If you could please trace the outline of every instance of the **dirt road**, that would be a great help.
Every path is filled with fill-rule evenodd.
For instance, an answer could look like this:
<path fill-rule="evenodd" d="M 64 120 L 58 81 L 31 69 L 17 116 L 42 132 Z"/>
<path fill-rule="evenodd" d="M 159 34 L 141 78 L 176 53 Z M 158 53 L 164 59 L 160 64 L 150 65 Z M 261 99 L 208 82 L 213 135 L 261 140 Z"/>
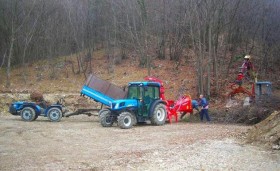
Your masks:
<path fill-rule="evenodd" d="M 131 129 L 125 130 L 116 126 L 108 128 L 101 127 L 96 116 L 76 116 L 69 118 L 63 118 L 61 122 L 57 123 L 51 123 L 45 118 L 39 117 L 35 122 L 23 122 L 18 116 L 4 116 L 0 114 L 0 170 L 279 170 L 280 166 L 280 156 L 279 151 L 267 151 L 259 147 L 242 144 L 240 138 L 249 127 L 246 126 L 182 122 L 174 124 L 167 124 L 163 126 L 154 126 L 146 125 L 136 126 Z"/>

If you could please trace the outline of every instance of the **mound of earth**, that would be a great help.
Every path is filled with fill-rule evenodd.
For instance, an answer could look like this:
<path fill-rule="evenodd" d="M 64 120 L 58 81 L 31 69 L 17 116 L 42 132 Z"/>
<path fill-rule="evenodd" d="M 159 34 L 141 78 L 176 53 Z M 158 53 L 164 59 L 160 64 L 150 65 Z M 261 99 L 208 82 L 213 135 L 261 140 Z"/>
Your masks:
<path fill-rule="evenodd" d="M 273 113 L 264 120 L 261 122 L 255 125 L 254 126 L 248 133 L 247 140 L 248 143 L 259 143 L 264 144 L 269 147 L 272 147 L 273 149 L 280 150 L 280 111 L 274 111 Z"/>
<path fill-rule="evenodd" d="M 270 96 L 272 97 L 268 97 L 261 99 L 256 100 L 256 102 L 248 106 L 243 106 L 242 103 L 238 104 L 231 108 L 227 110 L 226 114 L 224 116 L 220 116 L 218 117 L 223 118 L 224 121 L 228 123 L 244 123 L 250 125 L 256 124 L 264 120 L 274 111 L 278 111 L 280 110 L 280 106 L 278 105 L 280 102 L 280 97 L 278 96 Z"/>
<path fill-rule="evenodd" d="M 35 102 L 39 101 L 43 101 L 44 100 L 43 95 L 44 94 L 38 91 L 35 91 L 30 93 L 30 99 L 33 101 L 37 101 Z"/>

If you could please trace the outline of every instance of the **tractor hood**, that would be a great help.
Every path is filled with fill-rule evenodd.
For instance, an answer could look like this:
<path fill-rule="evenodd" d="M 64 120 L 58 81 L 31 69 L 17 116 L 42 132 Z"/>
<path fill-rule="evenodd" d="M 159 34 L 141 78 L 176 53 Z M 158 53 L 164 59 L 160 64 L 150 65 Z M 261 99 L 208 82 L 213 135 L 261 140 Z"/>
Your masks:
<path fill-rule="evenodd" d="M 119 110 L 127 108 L 131 108 L 139 106 L 138 105 L 138 103 L 136 99 L 118 99 L 120 100 L 115 100 L 111 103 L 111 107 L 110 105 L 111 110 Z"/>

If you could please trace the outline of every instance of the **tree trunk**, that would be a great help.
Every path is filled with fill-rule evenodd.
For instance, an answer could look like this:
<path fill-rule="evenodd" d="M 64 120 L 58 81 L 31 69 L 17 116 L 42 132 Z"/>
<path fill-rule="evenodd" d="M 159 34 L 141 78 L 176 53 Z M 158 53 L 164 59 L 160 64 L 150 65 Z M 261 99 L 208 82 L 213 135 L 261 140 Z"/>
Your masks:
<path fill-rule="evenodd" d="M 209 24 L 209 28 L 208 35 L 209 33 L 208 41 L 209 45 L 208 43 L 208 51 L 209 55 L 207 65 L 207 97 L 210 97 L 210 92 L 211 86 L 210 88 L 211 84 L 210 84 L 211 82 L 210 69 L 212 54 L 212 24 L 210 19 Z"/>
<path fill-rule="evenodd" d="M 10 79 L 11 63 L 11 61 L 13 54 L 14 40 L 15 42 L 14 35 L 14 29 L 12 25 L 12 29 L 11 42 L 9 52 L 7 63 L 6 78 L 6 87 L 9 88 L 11 84 Z"/>

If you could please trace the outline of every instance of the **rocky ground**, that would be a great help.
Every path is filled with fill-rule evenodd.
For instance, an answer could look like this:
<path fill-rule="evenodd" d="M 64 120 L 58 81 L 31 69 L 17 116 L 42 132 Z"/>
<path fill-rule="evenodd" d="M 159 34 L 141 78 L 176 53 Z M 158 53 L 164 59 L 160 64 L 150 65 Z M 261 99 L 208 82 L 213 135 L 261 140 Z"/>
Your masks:
<path fill-rule="evenodd" d="M 104 128 L 100 126 L 98 116 L 93 116 L 89 117 L 84 115 L 63 118 L 61 122 L 57 123 L 52 123 L 42 116 L 33 122 L 23 122 L 19 116 L 3 115 L 0 114 L 0 170 L 279 170 L 280 166 L 280 154 L 278 150 L 272 151 L 264 148 L 243 143 L 247 130 L 253 128 L 250 126 L 232 125 L 182 122 L 169 124 L 162 126 L 140 125 L 136 126 L 131 129 L 121 129 L 115 125 L 109 128 Z"/>

